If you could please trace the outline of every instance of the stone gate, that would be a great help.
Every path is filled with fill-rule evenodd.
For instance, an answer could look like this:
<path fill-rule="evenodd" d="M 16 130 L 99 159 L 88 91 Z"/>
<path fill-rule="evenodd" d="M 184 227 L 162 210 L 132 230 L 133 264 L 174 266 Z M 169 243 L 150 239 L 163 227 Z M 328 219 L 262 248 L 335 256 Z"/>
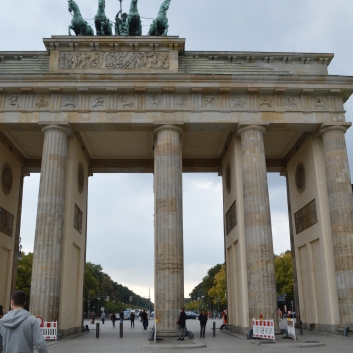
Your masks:
<path fill-rule="evenodd" d="M 30 312 L 49 321 L 58 321 L 60 329 L 65 335 L 82 329 L 83 284 L 87 230 L 87 201 L 88 177 L 96 173 L 154 173 L 155 217 L 155 304 L 159 333 L 173 336 L 179 308 L 183 305 L 184 286 L 182 195 L 182 173 L 213 172 L 223 177 L 225 243 L 229 321 L 231 330 L 246 331 L 254 317 L 276 318 L 277 304 L 271 224 L 267 179 L 267 172 L 280 172 L 287 180 L 288 204 L 297 311 L 305 325 L 314 325 L 321 330 L 334 330 L 353 322 L 353 239 L 352 190 L 344 135 L 350 124 L 345 121 L 344 103 L 353 92 L 353 78 L 328 75 L 328 66 L 333 58 L 333 54 L 233 52 L 201 52 L 185 51 L 185 40 L 177 37 L 80 37 L 54 36 L 43 40 L 46 50 L 41 52 L 0 52 L 0 164 L 2 189 L 0 193 L 0 303 L 8 303 L 15 284 L 20 231 L 23 178 L 31 173 L 41 173 L 34 255 Z"/>

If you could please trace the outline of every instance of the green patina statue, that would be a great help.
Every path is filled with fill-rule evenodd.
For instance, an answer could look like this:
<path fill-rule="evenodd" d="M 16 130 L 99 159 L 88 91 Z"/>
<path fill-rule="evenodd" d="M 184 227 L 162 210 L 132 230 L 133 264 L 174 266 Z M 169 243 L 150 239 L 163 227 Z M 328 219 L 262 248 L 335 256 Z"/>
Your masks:
<path fill-rule="evenodd" d="M 152 36 L 167 36 L 169 26 L 168 23 L 168 19 L 166 15 L 168 8 L 169 10 L 170 2 L 172 0 L 164 0 L 160 7 L 160 9 L 157 17 L 153 22 L 150 27 L 150 29 L 147 35 Z"/>
<path fill-rule="evenodd" d="M 71 14 L 73 11 L 73 18 L 71 22 L 71 24 L 68 28 L 68 35 L 71 36 L 71 30 L 73 30 L 77 36 L 93 36 L 94 34 L 93 30 L 83 18 L 81 14 L 80 10 L 77 4 L 72 0 L 68 0 L 68 10 Z"/>
<path fill-rule="evenodd" d="M 128 22 L 128 31 L 130 36 L 141 36 L 142 34 L 142 26 L 140 16 L 137 7 L 138 0 L 131 0 L 130 9 L 127 20 Z"/>
<path fill-rule="evenodd" d="M 129 35 L 129 31 L 127 17 L 128 17 L 127 13 L 122 13 L 122 10 L 120 10 L 116 16 L 115 21 L 115 36 L 127 36 Z M 121 13 L 121 19 L 119 16 Z"/>
<path fill-rule="evenodd" d="M 106 17 L 105 12 L 105 0 L 98 0 L 98 8 L 96 16 L 94 18 L 95 25 L 96 29 L 96 32 L 97 36 L 111 36 L 112 34 L 112 29 L 111 24 L 108 18 Z"/>

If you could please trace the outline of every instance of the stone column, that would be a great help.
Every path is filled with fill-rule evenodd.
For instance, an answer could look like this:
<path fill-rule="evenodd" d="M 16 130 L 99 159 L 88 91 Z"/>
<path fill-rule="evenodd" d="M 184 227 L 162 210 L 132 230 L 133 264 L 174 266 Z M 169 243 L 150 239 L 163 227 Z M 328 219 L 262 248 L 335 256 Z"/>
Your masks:
<path fill-rule="evenodd" d="M 40 185 L 38 203 L 37 217 L 32 274 L 30 311 L 35 315 L 40 316 L 46 321 L 54 321 L 58 320 L 59 314 L 59 303 L 61 279 L 62 255 L 65 201 L 66 168 L 67 138 L 70 133 L 69 129 L 65 127 L 54 125 L 50 125 L 43 128 L 44 140 L 42 159 Z"/>
<path fill-rule="evenodd" d="M 183 237 L 182 192 L 182 158 L 181 139 L 182 129 L 178 127 L 170 125 L 166 125 L 155 129 L 155 159 L 154 174 L 155 212 L 155 312 L 158 319 L 157 329 L 158 335 L 167 336 L 173 336 L 176 332 L 176 323 L 179 312 L 184 303 L 184 282 Z"/>
<path fill-rule="evenodd" d="M 346 128 L 342 126 L 333 126 L 322 128 L 320 132 L 322 136 L 324 152 L 330 217 L 333 242 L 333 247 L 337 287 L 341 325 L 346 325 L 347 322 L 353 324 L 353 199 L 351 181 L 345 139 Z"/>
<path fill-rule="evenodd" d="M 23 167 L 22 167 L 21 171 L 20 182 L 17 213 L 16 222 L 15 239 L 13 259 L 13 266 L 11 286 L 11 295 L 16 289 L 17 273 L 19 256 L 20 234 L 21 223 L 22 207 L 23 193 L 24 177 L 25 177 L 30 175 L 28 171 L 28 170 Z"/>
<path fill-rule="evenodd" d="M 255 125 L 251 125 L 240 128 L 238 132 L 241 138 L 243 186 L 244 208 L 244 221 L 247 265 L 249 312 L 249 322 L 251 323 L 252 318 L 257 318 L 261 315 L 266 319 L 274 319 L 278 326 L 277 303 L 277 298 L 274 265 L 274 256 L 270 212 L 264 144 L 263 137 L 266 128 Z"/>
<path fill-rule="evenodd" d="M 293 285 L 294 294 L 294 298 L 296 317 L 297 322 L 301 322 L 300 313 L 300 307 L 299 298 L 298 283 L 296 263 L 296 256 L 294 238 L 294 230 L 292 218 L 290 195 L 289 187 L 288 172 L 287 167 L 281 172 L 281 176 L 285 176 L 286 178 L 287 199 L 288 209 L 289 228 L 290 236 L 291 251 L 292 263 Z"/>

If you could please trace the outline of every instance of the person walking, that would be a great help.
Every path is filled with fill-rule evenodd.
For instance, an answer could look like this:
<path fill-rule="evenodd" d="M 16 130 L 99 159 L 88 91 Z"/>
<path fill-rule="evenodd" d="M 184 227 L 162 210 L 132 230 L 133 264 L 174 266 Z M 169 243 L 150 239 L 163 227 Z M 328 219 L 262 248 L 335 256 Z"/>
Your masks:
<path fill-rule="evenodd" d="M 101 315 L 102 324 L 104 324 L 105 320 L 105 316 L 106 316 L 105 312 L 103 311 Z"/>
<path fill-rule="evenodd" d="M 134 325 L 135 316 L 135 313 L 136 312 L 132 311 L 130 313 L 131 329 L 132 327 L 136 327 Z"/>
<path fill-rule="evenodd" d="M 94 324 L 95 322 L 96 315 L 94 310 L 92 314 L 92 319 L 91 324 Z"/>
<path fill-rule="evenodd" d="M 144 330 L 147 330 L 148 324 L 148 316 L 146 311 L 144 308 L 142 315 L 142 321 Z"/>
<path fill-rule="evenodd" d="M 48 351 L 44 337 L 42 333 L 38 322 L 36 318 L 24 309 L 26 302 L 26 294 L 22 291 L 15 291 L 11 297 L 11 311 L 0 320 L 0 352 L 13 353 L 33 353 L 33 347 L 34 345 L 39 353 L 48 353 Z"/>
<path fill-rule="evenodd" d="M 116 317 L 115 313 L 114 312 L 111 316 L 111 320 L 112 322 L 113 328 L 115 328 L 115 322 L 117 318 Z"/>
<path fill-rule="evenodd" d="M 178 321 L 179 327 L 178 334 L 179 336 L 177 340 L 184 340 L 185 334 L 186 320 L 186 316 L 185 309 L 186 308 L 182 307 L 180 313 Z"/>
<path fill-rule="evenodd" d="M 122 309 L 119 314 L 120 322 L 121 323 L 125 322 L 124 321 L 124 312 Z"/>
<path fill-rule="evenodd" d="M 200 328 L 200 337 L 203 338 L 201 337 L 205 338 L 205 328 L 207 323 L 208 317 L 205 312 L 205 310 L 202 310 L 200 316 L 199 314 Z"/>

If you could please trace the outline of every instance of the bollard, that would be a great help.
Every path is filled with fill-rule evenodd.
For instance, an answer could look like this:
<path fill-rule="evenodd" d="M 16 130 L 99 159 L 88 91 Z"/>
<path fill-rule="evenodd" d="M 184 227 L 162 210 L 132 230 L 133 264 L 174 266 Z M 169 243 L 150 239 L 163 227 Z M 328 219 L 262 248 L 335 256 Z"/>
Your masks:
<path fill-rule="evenodd" d="M 100 324 L 98 323 L 96 323 L 96 338 L 99 338 L 99 333 L 100 327 L 99 329 Z"/>
<path fill-rule="evenodd" d="M 303 335 L 303 325 L 301 320 L 299 323 L 300 335 Z"/>
<path fill-rule="evenodd" d="M 120 338 L 123 338 L 123 323 L 120 323 Z"/>
<path fill-rule="evenodd" d="M 217 323 L 213 322 L 213 337 L 217 336 L 216 335 L 216 324 Z"/>

